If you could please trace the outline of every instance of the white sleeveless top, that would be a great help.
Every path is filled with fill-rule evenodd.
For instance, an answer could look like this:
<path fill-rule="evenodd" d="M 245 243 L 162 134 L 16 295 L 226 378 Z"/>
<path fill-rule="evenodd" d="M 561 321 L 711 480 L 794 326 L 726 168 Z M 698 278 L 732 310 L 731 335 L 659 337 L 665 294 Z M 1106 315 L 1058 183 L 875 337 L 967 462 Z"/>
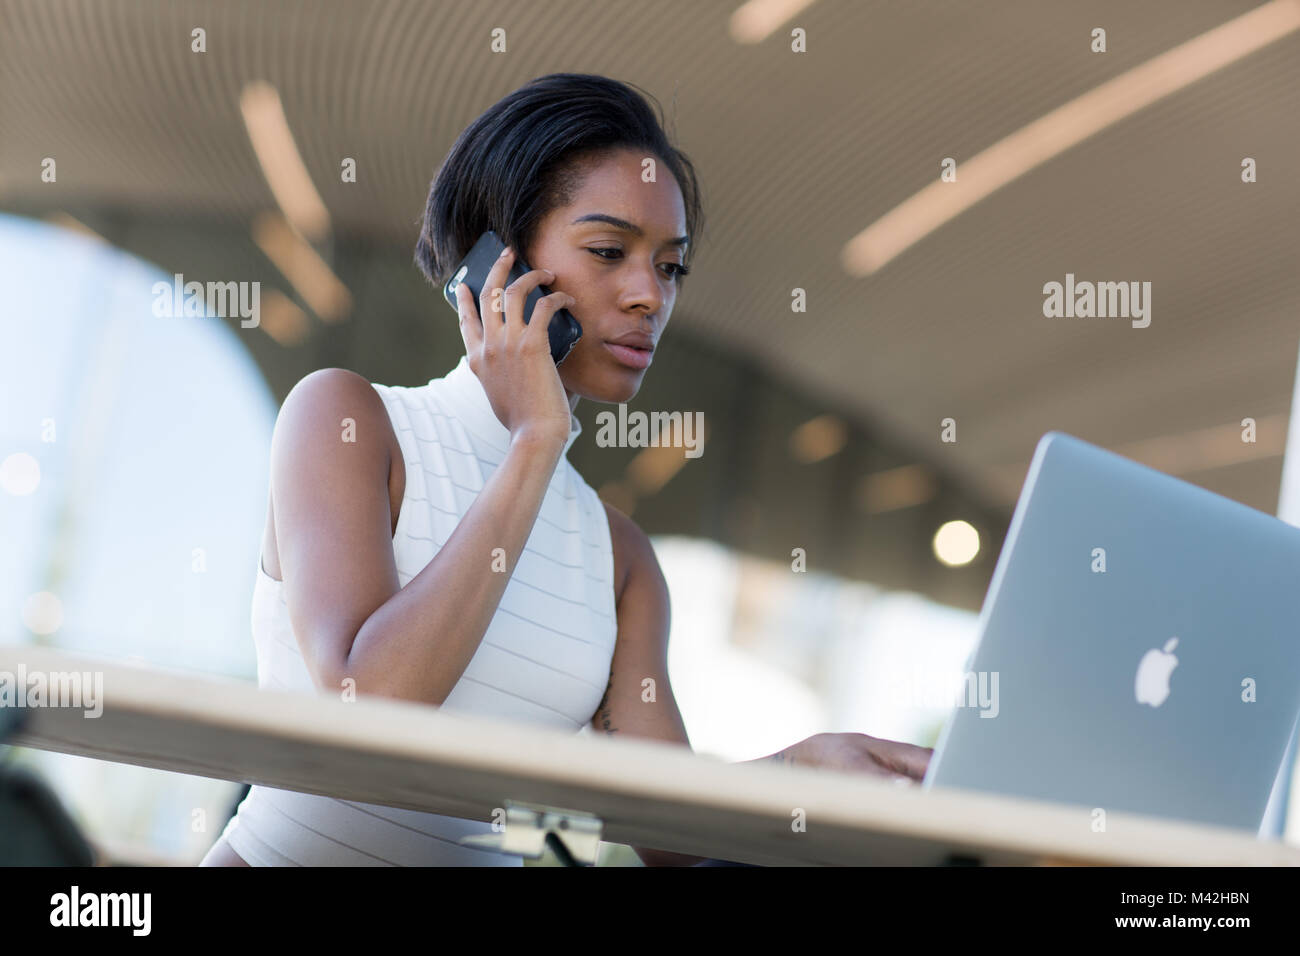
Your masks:
<path fill-rule="evenodd" d="M 482 642 L 441 709 L 577 732 L 590 723 L 606 688 L 617 632 L 610 529 L 602 502 L 569 462 L 566 455 L 582 428 L 573 416 L 570 435 L 521 556 Z M 385 403 L 405 460 L 406 484 L 393 543 L 399 583 L 403 587 L 431 561 L 506 455 L 510 433 L 495 415 L 481 384 L 464 357 L 448 375 L 419 387 L 373 385 Z M 491 832 L 492 824 L 254 785 L 223 832 L 230 846 L 250 865 L 522 866 L 522 858 L 456 844 L 461 836 Z M 293 635 L 282 584 L 264 572 L 259 560 L 251 614 L 260 688 L 318 693 Z"/>

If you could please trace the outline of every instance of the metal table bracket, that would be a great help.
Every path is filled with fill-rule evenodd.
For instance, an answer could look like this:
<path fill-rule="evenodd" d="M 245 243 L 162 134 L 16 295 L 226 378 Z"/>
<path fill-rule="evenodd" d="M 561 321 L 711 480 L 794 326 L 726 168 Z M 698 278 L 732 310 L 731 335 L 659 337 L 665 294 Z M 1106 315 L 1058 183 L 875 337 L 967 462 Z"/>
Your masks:
<path fill-rule="evenodd" d="M 601 819 L 589 813 L 547 806 L 505 801 L 506 819 L 502 831 L 462 837 L 458 842 L 464 845 L 538 859 L 549 845 L 564 866 L 594 865 L 597 859 L 602 829 Z"/>

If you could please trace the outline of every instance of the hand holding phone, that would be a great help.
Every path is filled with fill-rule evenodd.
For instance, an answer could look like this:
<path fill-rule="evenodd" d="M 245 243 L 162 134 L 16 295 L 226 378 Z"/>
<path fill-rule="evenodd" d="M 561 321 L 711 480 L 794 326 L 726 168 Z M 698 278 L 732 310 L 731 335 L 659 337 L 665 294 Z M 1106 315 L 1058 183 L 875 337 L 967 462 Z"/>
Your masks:
<path fill-rule="evenodd" d="M 468 364 L 482 386 L 495 416 L 509 431 L 512 443 L 519 437 L 540 441 L 543 447 L 559 451 L 570 433 L 572 418 L 570 402 L 551 353 L 547 332 L 553 315 L 574 299 L 563 291 L 538 295 L 534 315 L 539 321 L 536 327 L 526 321 L 525 301 L 532 301 L 543 279 L 550 274 L 542 270 L 529 270 L 510 283 L 505 280 L 515 264 L 513 249 L 500 256 L 487 272 L 478 304 L 474 300 L 468 283 L 458 283 L 454 289 Z M 502 312 L 502 322 L 495 321 L 494 312 Z"/>
<path fill-rule="evenodd" d="M 489 272 L 496 263 L 505 247 L 504 243 L 494 231 L 488 230 L 482 235 L 452 274 L 443 291 L 447 302 L 459 312 L 455 289 L 462 284 L 468 287 L 476 304 L 481 301 L 483 288 Z M 567 309 L 561 308 L 552 315 L 548 330 L 551 355 L 556 366 L 562 363 L 582 335 L 582 327 Z M 552 292 L 545 285 L 539 285 L 527 295 L 524 305 L 524 323 L 528 323 L 540 300 Z M 501 287 L 505 287 L 532 270 L 516 251 L 514 264 Z"/>

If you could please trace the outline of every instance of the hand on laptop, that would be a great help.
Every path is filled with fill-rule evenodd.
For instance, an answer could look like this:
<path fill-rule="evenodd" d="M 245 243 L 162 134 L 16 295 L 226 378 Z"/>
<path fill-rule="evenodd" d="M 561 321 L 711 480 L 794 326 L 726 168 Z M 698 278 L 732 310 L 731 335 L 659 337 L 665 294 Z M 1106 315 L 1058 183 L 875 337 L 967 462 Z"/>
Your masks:
<path fill-rule="evenodd" d="M 820 733 L 796 744 L 798 765 L 854 773 L 864 773 L 908 783 L 919 783 L 923 778 L 934 750 L 906 743 L 881 739 L 858 733 Z"/>

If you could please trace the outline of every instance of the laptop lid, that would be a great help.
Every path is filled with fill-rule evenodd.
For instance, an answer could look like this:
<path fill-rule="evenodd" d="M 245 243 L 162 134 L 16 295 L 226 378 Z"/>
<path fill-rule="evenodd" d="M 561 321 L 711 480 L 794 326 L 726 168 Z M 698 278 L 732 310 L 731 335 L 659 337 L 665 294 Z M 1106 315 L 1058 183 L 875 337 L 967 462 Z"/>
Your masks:
<path fill-rule="evenodd" d="M 1079 805 L 1257 830 L 1300 707 L 1300 530 L 1262 513 L 1059 432 L 1050 432 L 1038 444 L 980 615 L 977 642 L 964 675 L 968 693 L 953 710 L 936 746 L 923 786 L 966 788 Z"/>

